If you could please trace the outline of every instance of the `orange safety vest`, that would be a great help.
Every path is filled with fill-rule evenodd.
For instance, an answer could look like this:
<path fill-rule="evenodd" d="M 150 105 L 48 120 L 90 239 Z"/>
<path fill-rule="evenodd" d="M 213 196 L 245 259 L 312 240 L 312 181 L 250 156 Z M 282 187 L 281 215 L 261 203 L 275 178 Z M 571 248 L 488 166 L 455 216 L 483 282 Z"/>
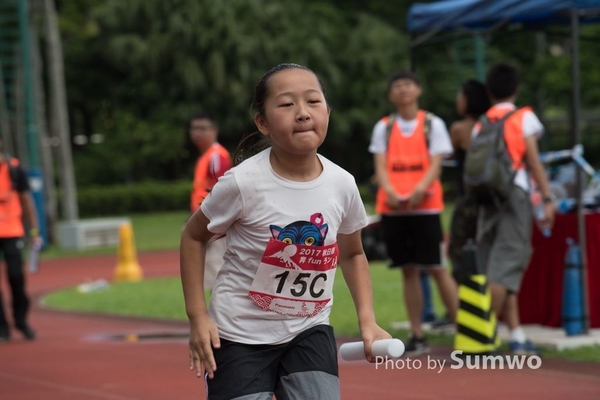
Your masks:
<path fill-rule="evenodd" d="M 513 167 L 515 170 L 524 168 L 523 162 L 526 152 L 526 143 L 523 131 L 523 119 L 526 112 L 532 112 L 531 107 L 524 107 L 515 111 L 504 123 L 504 137 L 508 152 L 513 162 Z M 513 109 L 506 107 L 498 107 L 494 106 L 487 111 L 486 116 L 492 121 L 501 119 L 506 113 L 511 111 Z M 479 126 L 475 129 L 479 130 Z"/>
<path fill-rule="evenodd" d="M 20 195 L 17 191 L 13 189 L 13 184 L 10 175 L 8 162 L 14 167 L 19 166 L 19 161 L 11 157 L 10 161 L 0 163 L 0 237 L 5 238 L 21 237 L 25 234 L 22 219 L 22 209 Z"/>
<path fill-rule="evenodd" d="M 389 181 L 400 196 L 407 196 L 411 194 L 415 187 L 423 178 L 430 166 L 430 157 L 424 130 L 424 125 L 426 113 L 423 109 L 418 111 L 416 128 L 411 136 L 404 136 L 397 123 L 393 124 L 389 138 L 386 161 L 386 168 Z M 444 207 L 442 185 L 437 178 L 428 189 L 422 203 L 413 210 L 442 212 Z M 383 214 L 397 211 L 386 204 L 387 194 L 383 188 L 379 187 L 376 198 L 376 213 Z M 381 120 L 387 124 L 389 117 L 385 117 Z"/>
<path fill-rule="evenodd" d="M 214 143 L 198 160 L 196 164 L 194 176 L 193 189 L 191 195 L 191 200 L 190 207 L 192 212 L 196 211 L 210 190 L 214 185 L 220 176 L 216 176 L 220 171 L 210 171 L 211 160 L 214 155 L 218 155 L 222 158 L 227 160 L 227 166 L 221 169 L 224 171 L 231 167 L 231 158 L 229 153 L 223 146 L 218 143 Z"/>

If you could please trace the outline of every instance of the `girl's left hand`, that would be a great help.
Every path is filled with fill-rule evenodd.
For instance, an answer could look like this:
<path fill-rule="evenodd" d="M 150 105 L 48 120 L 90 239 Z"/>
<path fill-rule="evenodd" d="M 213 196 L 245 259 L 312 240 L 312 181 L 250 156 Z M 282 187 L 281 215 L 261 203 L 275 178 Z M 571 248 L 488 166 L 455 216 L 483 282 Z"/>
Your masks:
<path fill-rule="evenodd" d="M 376 361 L 374 355 L 373 357 L 371 349 L 372 343 L 376 340 L 389 339 L 393 338 L 389 333 L 380 327 L 375 323 L 373 323 L 366 326 L 361 326 L 361 335 L 363 340 L 364 346 L 365 355 L 368 362 L 373 363 Z"/>

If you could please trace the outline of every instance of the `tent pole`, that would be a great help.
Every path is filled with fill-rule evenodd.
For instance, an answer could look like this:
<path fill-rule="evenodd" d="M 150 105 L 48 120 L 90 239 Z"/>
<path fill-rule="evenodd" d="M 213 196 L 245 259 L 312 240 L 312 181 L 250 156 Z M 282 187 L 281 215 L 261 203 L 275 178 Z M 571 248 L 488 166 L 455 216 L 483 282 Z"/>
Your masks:
<path fill-rule="evenodd" d="M 414 42 L 415 36 L 414 34 L 411 34 L 409 40 L 409 71 L 414 72 L 412 73 L 416 72 L 416 46 Z"/>
<path fill-rule="evenodd" d="M 485 79 L 485 43 L 481 33 L 477 32 L 473 37 L 474 44 L 475 60 L 475 64 L 476 76 L 482 83 Z"/>
<path fill-rule="evenodd" d="M 579 15 L 577 9 L 573 8 L 571 11 L 571 35 L 572 61 L 571 65 L 572 69 L 572 121 L 574 145 L 581 144 L 580 122 L 580 83 L 579 36 Z M 577 167 L 576 181 L 577 199 L 578 208 L 577 213 L 578 232 L 582 264 L 581 285 L 583 301 L 584 327 L 584 334 L 589 333 L 589 303 L 587 281 L 587 269 L 588 265 L 586 239 L 586 229 L 583 198 L 583 172 L 581 167 Z"/>

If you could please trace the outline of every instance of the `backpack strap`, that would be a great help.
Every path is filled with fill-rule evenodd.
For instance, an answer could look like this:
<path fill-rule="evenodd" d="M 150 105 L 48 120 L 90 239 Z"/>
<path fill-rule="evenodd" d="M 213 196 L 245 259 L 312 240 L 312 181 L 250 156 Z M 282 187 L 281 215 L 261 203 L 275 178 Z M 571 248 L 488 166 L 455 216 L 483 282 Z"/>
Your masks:
<path fill-rule="evenodd" d="M 429 148 L 430 139 L 431 133 L 432 119 L 433 121 L 434 114 L 428 111 L 426 111 L 424 123 L 424 133 L 426 141 L 427 148 Z M 386 143 L 390 144 L 389 143 L 390 138 L 394 123 L 395 123 L 396 115 L 397 114 L 393 113 L 388 116 L 388 121 L 386 127 Z"/>
<path fill-rule="evenodd" d="M 391 134 L 396 117 L 394 116 L 397 114 L 393 113 L 388 116 L 388 121 L 386 127 L 386 143 L 389 147 L 389 142 L 391 135 Z"/>
<path fill-rule="evenodd" d="M 424 125 L 424 131 L 426 142 L 427 148 L 429 148 L 431 133 L 432 122 L 434 115 L 434 114 L 428 111 L 426 111 Z"/>

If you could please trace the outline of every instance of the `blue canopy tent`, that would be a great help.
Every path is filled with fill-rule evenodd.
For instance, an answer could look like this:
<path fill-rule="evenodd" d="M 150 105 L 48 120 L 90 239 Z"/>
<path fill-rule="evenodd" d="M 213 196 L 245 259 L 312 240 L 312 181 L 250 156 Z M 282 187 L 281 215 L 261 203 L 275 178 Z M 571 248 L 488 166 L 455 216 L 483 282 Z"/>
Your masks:
<path fill-rule="evenodd" d="M 570 25 L 572 44 L 571 48 L 572 66 L 572 126 L 574 146 L 581 144 L 580 119 L 580 91 L 579 32 L 581 24 L 600 22 L 600 0 L 445 0 L 429 3 L 416 3 L 411 6 L 407 18 L 407 28 L 411 35 L 411 68 L 414 68 L 414 51 L 416 47 L 422 45 L 438 34 L 445 32 L 463 32 L 476 35 L 480 38 L 481 33 L 491 32 L 510 25 L 519 25 L 525 28 L 539 28 L 551 25 Z M 589 332 L 589 321 L 587 285 L 587 265 L 583 195 L 583 182 L 581 174 L 577 174 L 578 210 L 578 231 L 580 244 L 582 251 L 583 272 L 584 314 L 586 318 L 585 332 Z"/>

